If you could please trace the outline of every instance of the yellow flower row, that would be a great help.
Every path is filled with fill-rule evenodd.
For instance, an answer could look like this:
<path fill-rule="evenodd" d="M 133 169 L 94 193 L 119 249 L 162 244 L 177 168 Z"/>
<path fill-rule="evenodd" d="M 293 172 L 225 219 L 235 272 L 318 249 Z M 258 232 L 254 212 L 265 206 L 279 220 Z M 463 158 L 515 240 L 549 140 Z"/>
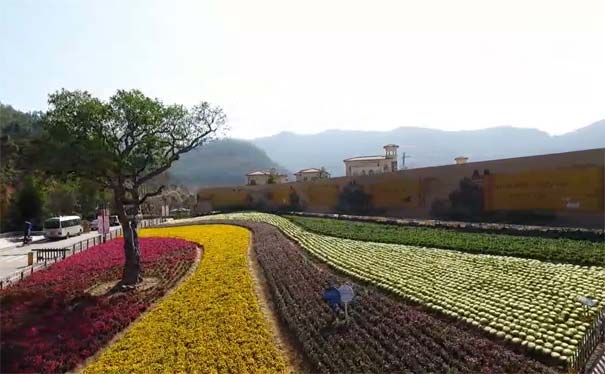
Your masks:
<path fill-rule="evenodd" d="M 178 287 L 175 292 L 162 301 L 129 330 L 124 336 L 112 345 L 94 362 L 84 369 L 84 373 L 213 373 L 280 372 L 286 371 L 284 358 L 277 348 L 261 311 L 253 289 L 253 284 L 247 263 L 247 252 L 250 236 L 248 231 L 239 227 L 220 225 L 163 228 L 142 230 L 142 236 L 173 237 L 192 241 L 204 246 L 203 258 L 195 273 Z"/>

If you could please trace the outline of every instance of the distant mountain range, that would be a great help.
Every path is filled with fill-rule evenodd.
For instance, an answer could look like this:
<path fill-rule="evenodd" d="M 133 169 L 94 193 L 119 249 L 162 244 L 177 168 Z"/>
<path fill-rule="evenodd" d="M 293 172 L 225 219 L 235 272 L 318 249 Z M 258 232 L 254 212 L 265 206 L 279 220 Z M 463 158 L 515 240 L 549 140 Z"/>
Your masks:
<path fill-rule="evenodd" d="M 170 182 L 193 187 L 239 185 L 245 184 L 245 174 L 254 170 L 275 168 L 282 172 L 289 173 L 286 169 L 273 161 L 260 149 L 253 144 L 244 140 L 224 139 L 200 147 L 182 156 L 169 170 Z"/>
<path fill-rule="evenodd" d="M 275 168 L 282 172 L 289 173 L 286 169 L 270 159 L 265 152 L 249 142 L 240 140 L 224 139 L 203 146 L 183 155 L 169 170 L 167 174 L 159 178 L 157 182 L 184 185 L 191 187 L 210 186 L 240 185 L 245 183 L 245 174 L 254 170 Z M 10 162 L 20 167 L 20 156 L 18 152 L 23 142 L 30 141 L 42 131 L 41 112 L 25 113 L 17 110 L 8 105 L 0 103 L 0 169 Z"/>
<path fill-rule="evenodd" d="M 355 156 L 383 154 L 383 145 L 391 143 L 399 144 L 399 163 L 404 152 L 408 157 L 405 163 L 407 168 L 451 164 L 456 156 L 467 156 L 472 161 L 476 161 L 542 154 L 596 148 L 605 148 L 605 119 L 561 136 L 551 136 L 539 130 L 508 127 L 499 127 L 473 131 L 446 131 L 412 127 L 402 127 L 389 131 L 361 131 L 329 130 L 313 135 L 300 135 L 288 132 L 284 132 L 268 137 L 258 138 L 251 141 L 225 139 L 205 145 L 182 156 L 168 171 L 170 182 L 191 187 L 241 185 L 245 183 L 245 174 L 254 170 L 276 168 L 281 172 L 289 174 L 292 181 L 292 173 L 304 168 L 324 166 L 334 177 L 344 175 L 343 159 Z M 0 103 L 0 160 L 0 167 L 5 165 L 15 144 L 32 138 L 41 131 L 40 113 L 24 113 Z M 19 160 L 16 153 L 13 158 Z"/>
<path fill-rule="evenodd" d="M 563 135 L 553 136 L 541 130 L 509 127 L 499 127 L 470 131 L 447 131 L 414 127 L 402 127 L 389 131 L 364 131 L 330 130 L 311 135 L 301 135 L 288 132 L 283 132 L 272 136 L 253 139 L 252 143 L 264 150 L 269 157 L 294 172 L 303 168 L 324 166 L 334 176 L 342 176 L 344 172 L 343 159 L 355 156 L 383 154 L 383 145 L 391 143 L 399 144 L 399 165 L 404 151 L 407 157 L 405 163 L 408 168 L 452 164 L 457 156 L 468 156 L 470 161 L 478 161 L 553 153 L 605 147 L 605 119 Z"/>

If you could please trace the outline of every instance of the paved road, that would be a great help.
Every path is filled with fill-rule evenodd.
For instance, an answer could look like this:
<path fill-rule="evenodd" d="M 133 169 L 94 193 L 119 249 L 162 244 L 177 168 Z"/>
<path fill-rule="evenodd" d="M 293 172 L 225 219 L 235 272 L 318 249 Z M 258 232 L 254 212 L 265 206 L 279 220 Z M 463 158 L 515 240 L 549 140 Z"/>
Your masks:
<path fill-rule="evenodd" d="M 67 239 L 59 240 L 43 240 L 24 246 L 20 243 L 19 243 L 12 247 L 4 248 L 0 248 L 0 278 L 5 277 L 17 271 L 22 270 L 27 268 L 27 254 L 34 249 L 49 248 L 63 248 L 68 247 L 83 240 L 90 239 L 90 245 L 92 245 L 92 239 L 100 235 L 95 231 L 93 232 L 85 233 L 78 236 Z M 110 227 L 111 231 L 119 230 L 120 226 Z"/>
<path fill-rule="evenodd" d="M 0 238 L 0 249 L 10 248 L 14 248 L 22 244 L 23 235 L 19 236 L 2 238 Z M 45 239 L 44 236 L 40 235 L 33 235 L 32 238 L 33 242 L 37 242 Z"/>

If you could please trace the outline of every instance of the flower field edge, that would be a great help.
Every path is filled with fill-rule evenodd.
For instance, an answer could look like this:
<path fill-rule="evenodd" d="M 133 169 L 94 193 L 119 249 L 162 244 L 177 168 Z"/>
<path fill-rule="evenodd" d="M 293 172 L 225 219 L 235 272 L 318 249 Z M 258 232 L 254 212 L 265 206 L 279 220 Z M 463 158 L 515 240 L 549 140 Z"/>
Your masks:
<path fill-rule="evenodd" d="M 254 245 L 255 241 L 255 233 L 251 228 L 244 225 L 231 225 L 247 229 L 250 233 L 250 243 L 248 253 L 248 263 L 254 284 L 254 290 L 260 305 L 261 311 L 265 317 L 266 322 L 269 329 L 273 336 L 282 355 L 285 359 L 288 373 L 297 373 L 310 372 L 311 365 L 304 356 L 299 347 L 300 343 L 297 342 L 290 332 L 287 325 L 283 320 L 275 303 L 274 297 L 266 275 L 260 262 Z"/>
<path fill-rule="evenodd" d="M 249 231 L 243 228 L 225 225 L 207 225 L 203 226 L 183 226 L 142 230 L 142 236 L 168 236 L 196 242 L 204 247 L 203 257 L 195 272 L 167 297 L 112 345 L 95 361 L 83 369 L 84 373 L 143 372 L 286 372 L 286 362 L 276 344 L 254 290 L 247 259 L 250 239 Z"/>
<path fill-rule="evenodd" d="M 203 247 L 196 244 L 196 256 L 192 264 L 185 274 L 178 279 L 176 283 L 167 290 L 164 295 L 159 298 L 154 300 L 143 313 L 142 313 L 125 328 L 119 332 L 103 347 L 71 371 L 75 373 L 82 373 L 86 367 L 96 361 L 109 348 L 126 334 L 140 321 L 148 314 L 154 310 L 161 301 L 167 298 L 177 290 L 179 286 L 192 276 L 197 269 L 203 257 Z"/>
<path fill-rule="evenodd" d="M 2 307 L 2 317 L 0 321 L 2 330 L 1 353 L 2 372 L 59 372 L 72 371 L 110 342 L 114 336 L 122 331 L 155 301 L 159 298 L 191 268 L 195 255 L 193 243 L 173 238 L 142 238 L 140 242 L 144 277 L 150 277 L 155 283 L 139 292 L 109 294 L 102 291 L 98 294 L 90 290 L 100 285 L 110 285 L 119 280 L 123 267 L 124 253 L 121 239 L 115 239 L 76 254 L 43 270 L 0 292 Z"/>

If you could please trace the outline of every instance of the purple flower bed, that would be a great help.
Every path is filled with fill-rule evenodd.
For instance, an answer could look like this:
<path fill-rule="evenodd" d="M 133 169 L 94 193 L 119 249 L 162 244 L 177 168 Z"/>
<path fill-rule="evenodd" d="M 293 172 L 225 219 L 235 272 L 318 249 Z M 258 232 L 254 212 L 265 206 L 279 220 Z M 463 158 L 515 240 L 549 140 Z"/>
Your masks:
<path fill-rule="evenodd" d="M 305 252 L 282 235 L 277 228 L 265 224 L 245 222 L 237 222 L 243 226 L 251 228 L 254 233 L 254 249 L 268 282 L 277 311 L 292 335 L 302 348 L 307 359 L 315 372 L 328 373 L 360 372 L 433 373 L 553 373 L 557 370 L 511 349 L 504 344 L 485 337 L 477 330 L 459 321 L 451 321 L 437 316 L 420 306 L 410 304 L 374 288 L 355 283 L 350 279 L 339 275 L 326 266 L 308 257 Z M 350 324 L 332 325 L 332 312 L 322 297 L 324 289 L 345 283 L 352 284 L 357 296 L 349 310 Z"/>

